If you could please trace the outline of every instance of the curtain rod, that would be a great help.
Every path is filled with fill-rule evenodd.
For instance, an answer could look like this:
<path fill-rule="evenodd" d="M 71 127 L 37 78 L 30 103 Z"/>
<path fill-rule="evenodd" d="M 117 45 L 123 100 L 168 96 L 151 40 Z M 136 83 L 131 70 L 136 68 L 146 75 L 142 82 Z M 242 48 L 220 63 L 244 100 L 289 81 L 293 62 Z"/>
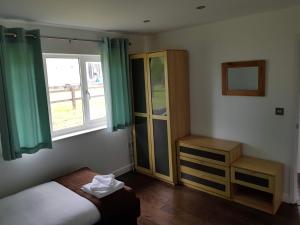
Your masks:
<path fill-rule="evenodd" d="M 40 35 L 40 38 L 51 39 L 67 40 L 70 41 L 81 41 L 92 42 L 96 42 L 103 43 L 103 40 L 84 39 L 76 38 L 62 37 L 48 36 Z M 17 37 L 17 34 L 13 33 L 5 33 L 6 36 L 11 36 L 15 38 Z M 24 36 L 29 37 L 35 38 L 37 37 L 31 34 L 27 34 Z M 130 41 L 129 43 L 128 43 L 130 47 L 132 45 Z"/>
<path fill-rule="evenodd" d="M 64 40 L 75 41 L 79 41 L 96 42 L 102 42 L 104 41 L 100 40 L 84 39 L 76 38 L 62 37 L 46 36 L 40 35 L 41 38 L 50 39 L 57 39 Z M 5 33 L 6 37 L 7 36 L 17 37 L 17 34 L 13 33 Z M 35 38 L 37 37 L 31 34 L 27 34 L 24 36 L 28 37 L 32 37 Z"/>

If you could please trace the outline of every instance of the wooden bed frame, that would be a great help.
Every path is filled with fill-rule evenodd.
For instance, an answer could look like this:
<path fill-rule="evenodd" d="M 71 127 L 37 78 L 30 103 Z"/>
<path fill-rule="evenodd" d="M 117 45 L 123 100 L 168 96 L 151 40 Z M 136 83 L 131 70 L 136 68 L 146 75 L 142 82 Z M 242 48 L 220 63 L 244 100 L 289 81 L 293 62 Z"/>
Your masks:
<path fill-rule="evenodd" d="M 54 179 L 54 181 L 62 185 L 76 193 L 92 202 L 98 209 L 101 214 L 101 219 L 96 225 L 137 225 L 137 219 L 140 215 L 140 200 L 136 196 L 134 192 L 130 187 L 126 186 L 122 189 L 110 195 L 103 198 L 99 199 L 81 190 L 81 187 L 85 184 L 90 183 L 95 175 L 99 175 L 99 174 L 86 167 L 78 170 L 74 172 L 58 178 Z"/>

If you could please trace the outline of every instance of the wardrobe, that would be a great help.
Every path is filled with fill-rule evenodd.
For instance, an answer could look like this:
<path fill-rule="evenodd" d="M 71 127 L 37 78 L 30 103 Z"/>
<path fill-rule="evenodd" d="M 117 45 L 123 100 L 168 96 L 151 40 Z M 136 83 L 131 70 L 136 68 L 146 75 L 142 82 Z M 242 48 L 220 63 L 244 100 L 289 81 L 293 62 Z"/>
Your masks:
<path fill-rule="evenodd" d="M 176 139 L 190 134 L 189 76 L 188 66 L 188 53 L 184 50 L 168 50 L 162 51 L 130 55 L 130 64 L 132 80 L 133 106 L 134 118 L 133 135 L 133 140 L 135 164 L 136 171 L 173 184 L 177 183 L 177 160 Z"/>

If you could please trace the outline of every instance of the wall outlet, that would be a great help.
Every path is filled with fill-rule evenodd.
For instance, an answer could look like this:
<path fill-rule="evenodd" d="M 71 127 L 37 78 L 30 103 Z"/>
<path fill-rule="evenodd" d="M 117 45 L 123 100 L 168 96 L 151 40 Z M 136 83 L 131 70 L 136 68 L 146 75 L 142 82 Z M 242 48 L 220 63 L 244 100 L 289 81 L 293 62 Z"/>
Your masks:
<path fill-rule="evenodd" d="M 280 107 L 276 107 L 275 110 L 275 115 L 280 115 L 280 116 L 284 115 L 284 108 Z"/>

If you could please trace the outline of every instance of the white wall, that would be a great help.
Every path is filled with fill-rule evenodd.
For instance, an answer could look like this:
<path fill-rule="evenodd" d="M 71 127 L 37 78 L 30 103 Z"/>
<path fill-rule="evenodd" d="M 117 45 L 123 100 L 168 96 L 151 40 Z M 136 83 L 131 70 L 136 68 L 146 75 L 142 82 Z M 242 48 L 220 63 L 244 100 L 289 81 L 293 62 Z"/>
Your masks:
<path fill-rule="evenodd" d="M 65 173 L 84 166 L 88 166 L 97 171 L 102 173 L 106 173 L 115 171 L 120 172 L 128 170 L 132 165 L 131 154 L 128 147 L 128 143 L 130 139 L 130 132 L 126 130 L 113 133 L 110 133 L 105 130 L 101 130 L 78 136 L 53 142 L 53 150 L 46 149 L 32 155 L 24 155 L 23 158 L 7 162 L 0 160 L 0 169 L 1 173 L 0 180 L 0 198 L 26 188 L 49 180 Z M 123 35 L 61 28 L 44 26 L 30 23 L 15 22 L 0 20 L 0 24 L 9 27 L 23 27 L 27 29 L 40 28 L 42 35 L 57 36 L 64 36 L 78 38 L 96 39 L 105 35 L 114 36 L 121 36 L 128 37 L 131 43 L 130 52 L 144 51 L 144 43 L 145 37 L 134 35 Z M 42 39 L 42 46 L 43 52 L 64 53 L 98 54 L 98 44 L 90 42 L 81 42 L 75 41 L 70 43 L 66 41 L 50 39 Z"/>
<path fill-rule="evenodd" d="M 189 50 L 190 56 L 190 71 L 191 125 L 193 133 L 234 140 L 244 143 L 244 153 L 285 163 L 285 194 L 290 193 L 289 181 L 296 142 L 295 125 L 298 118 L 298 86 L 300 29 L 300 6 L 296 8 L 261 14 L 190 28 L 183 29 L 160 34 L 152 37 L 147 37 L 131 35 L 129 37 L 132 43 L 131 52 L 141 52 L 149 48 L 153 50 L 172 48 Z M 0 161 L 0 197 L 13 193 L 22 189 L 48 180 L 54 177 L 82 166 L 89 166 L 100 172 L 110 172 L 128 166 L 131 162 L 128 147 L 129 131 L 123 131 L 111 134 L 103 130 L 54 142 L 54 150 L 43 150 L 33 155 L 29 155 L 17 160 L 9 162 Z M 230 97 L 221 95 L 221 63 L 227 61 L 246 60 L 251 59 L 267 59 L 267 68 L 266 97 Z M 97 53 L 97 44 L 93 43 L 75 42 L 70 45 L 68 41 L 48 40 L 42 40 L 43 51 L 50 52 L 84 53 L 88 54 Z M 84 38 L 96 38 L 107 34 L 99 32 L 92 32 L 43 26 L 30 24 L 4 21 L 0 20 L 0 24 L 7 26 L 21 26 L 27 28 L 39 27 L 44 35 L 65 36 Z M 285 116 L 279 117 L 274 115 L 275 106 L 285 106 Z"/>
<path fill-rule="evenodd" d="M 291 192 L 289 182 L 296 142 L 296 124 L 298 117 L 298 110 L 297 101 L 299 84 L 298 75 L 299 62 L 298 51 L 300 28 L 300 6 L 295 8 L 249 16 L 196 27 L 177 30 L 159 34 L 154 36 L 150 44 L 151 50 L 168 49 L 188 49 L 190 56 L 190 89 L 191 111 L 191 127 L 192 133 L 238 141 L 244 143 L 244 153 L 253 156 L 279 161 L 285 164 L 285 198 Z M 229 61 L 254 60 L 252 59 L 267 59 L 266 86 L 266 97 L 241 97 L 221 96 L 221 63 Z M 277 106 L 285 108 L 285 116 L 275 116 L 274 113 Z"/>

